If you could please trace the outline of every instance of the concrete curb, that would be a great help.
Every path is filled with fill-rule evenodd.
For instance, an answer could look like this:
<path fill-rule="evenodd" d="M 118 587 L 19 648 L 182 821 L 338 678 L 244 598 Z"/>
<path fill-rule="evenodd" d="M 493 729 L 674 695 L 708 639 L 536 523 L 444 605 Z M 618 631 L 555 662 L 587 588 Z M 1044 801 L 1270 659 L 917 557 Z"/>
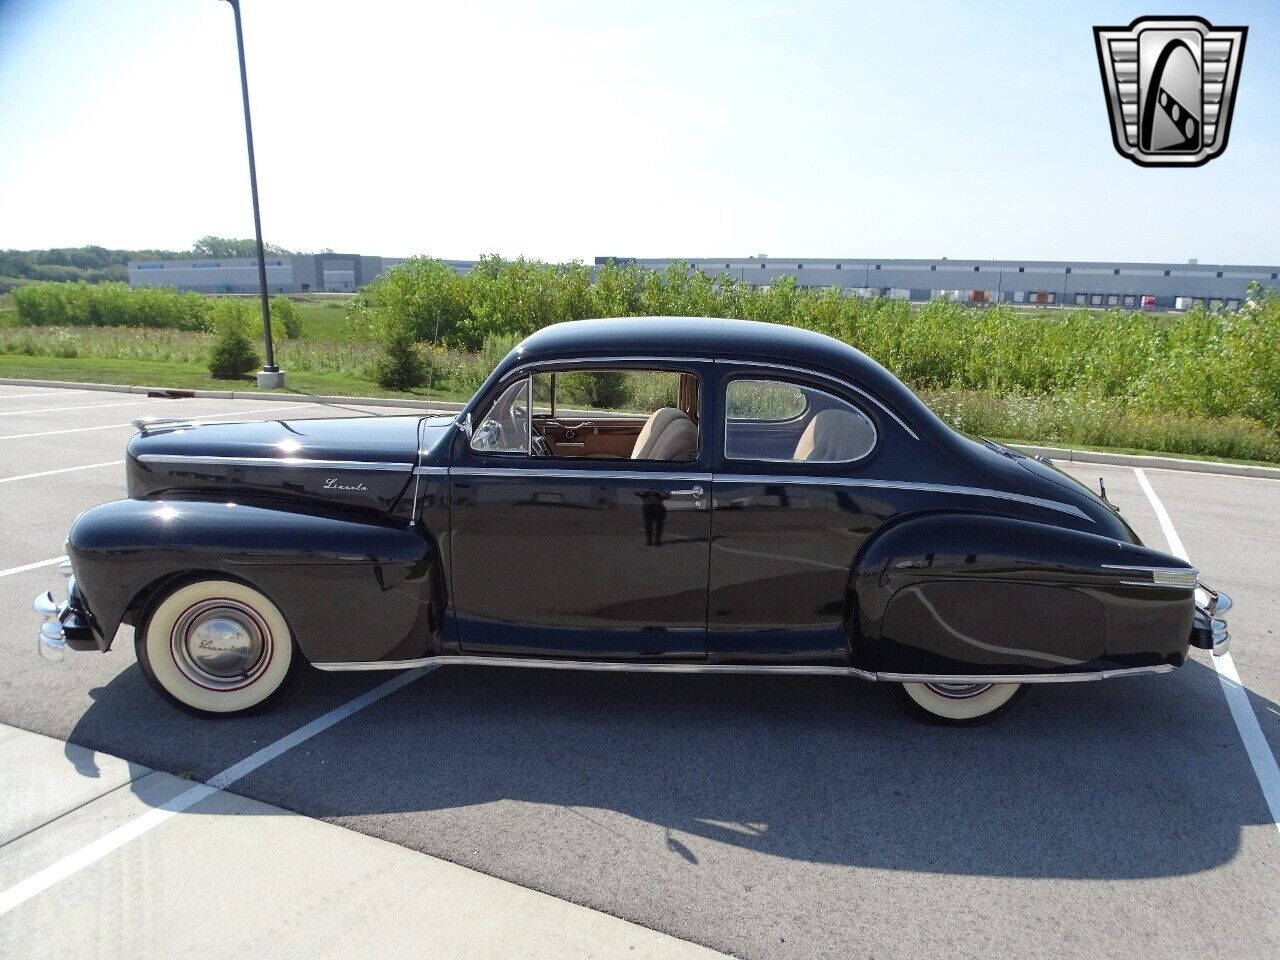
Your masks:
<path fill-rule="evenodd" d="M 1008 445 L 1031 456 L 1039 455 L 1058 461 L 1185 471 L 1211 474 L 1252 477 L 1280 480 L 1280 468 L 1246 464 L 1235 464 L 1167 457 L 1117 453 L 1015 444 Z"/>
<path fill-rule="evenodd" d="M 458 402 L 393 398 L 377 398 L 252 391 L 184 390 L 174 388 L 52 381 L 0 377 L 0 385 L 32 386 L 144 394 L 157 393 L 198 398 L 281 401 L 296 402 L 301 401 L 367 406 L 382 406 L 412 409 L 454 411 L 462 409 L 464 404 Z M 1233 476 L 1255 477 L 1280 480 L 1280 467 L 1225 463 L 1156 456 L 1126 454 L 1018 444 L 1009 445 L 1030 455 L 1038 455 L 1067 462 L 1164 469 Z"/>

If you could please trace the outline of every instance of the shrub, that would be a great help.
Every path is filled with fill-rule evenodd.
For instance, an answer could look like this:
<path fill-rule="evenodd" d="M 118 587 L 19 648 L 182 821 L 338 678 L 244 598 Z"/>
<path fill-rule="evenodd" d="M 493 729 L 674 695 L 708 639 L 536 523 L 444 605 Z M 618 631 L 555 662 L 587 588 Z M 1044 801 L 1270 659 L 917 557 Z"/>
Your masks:
<path fill-rule="evenodd" d="M 282 332 L 285 338 L 293 340 L 301 337 L 303 327 L 302 318 L 293 301 L 287 297 L 277 296 L 271 298 L 269 302 L 269 311 L 273 337 Z"/>
<path fill-rule="evenodd" d="M 249 332 L 249 313 L 242 302 L 230 300 L 219 301 L 212 311 L 212 319 L 215 334 L 209 350 L 208 369 L 213 377 L 223 379 L 234 379 L 245 375 L 257 368 L 261 361 Z"/>
<path fill-rule="evenodd" d="M 426 384 L 429 368 L 411 331 L 403 329 L 390 334 L 384 344 L 383 352 L 374 365 L 374 380 L 385 389 L 408 391 Z"/>
<path fill-rule="evenodd" d="M 602 371 L 598 372 L 576 372 L 564 374 L 557 378 L 557 398 L 567 403 L 575 403 L 598 409 L 616 409 L 625 407 L 632 397 L 632 391 L 628 373 L 620 371 Z"/>
<path fill-rule="evenodd" d="M 186 330 L 206 330 L 211 300 L 197 293 L 181 292 L 165 287 L 146 287 L 131 289 L 125 283 L 111 282 L 91 285 L 82 281 L 71 283 L 42 282 L 24 285 L 13 292 L 20 322 L 31 326 L 129 326 Z"/>

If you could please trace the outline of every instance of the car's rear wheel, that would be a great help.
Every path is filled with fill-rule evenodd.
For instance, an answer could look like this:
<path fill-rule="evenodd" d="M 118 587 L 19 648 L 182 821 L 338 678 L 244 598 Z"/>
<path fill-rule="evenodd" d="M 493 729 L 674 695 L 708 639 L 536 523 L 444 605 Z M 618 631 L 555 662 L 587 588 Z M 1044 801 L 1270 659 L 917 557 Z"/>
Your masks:
<path fill-rule="evenodd" d="M 134 634 L 138 660 L 147 679 L 160 693 L 184 710 L 202 716 L 234 716 L 260 710 L 286 695 L 298 681 L 305 661 L 297 652 L 287 623 L 276 605 L 260 592 L 244 584 L 231 580 L 203 579 L 181 585 L 156 600 Z"/>
<path fill-rule="evenodd" d="M 1023 684 L 963 683 L 928 683 L 913 682 L 897 685 L 898 699 L 909 712 L 925 722 L 944 725 L 973 725 L 988 722 L 1010 708 L 1025 688 Z"/>

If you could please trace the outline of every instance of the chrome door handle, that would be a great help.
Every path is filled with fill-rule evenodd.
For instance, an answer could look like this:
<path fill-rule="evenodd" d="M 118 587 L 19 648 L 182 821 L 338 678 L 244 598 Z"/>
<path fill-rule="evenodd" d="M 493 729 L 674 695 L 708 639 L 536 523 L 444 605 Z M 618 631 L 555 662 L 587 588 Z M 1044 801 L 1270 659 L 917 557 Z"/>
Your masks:
<path fill-rule="evenodd" d="M 670 494 L 674 496 L 687 495 L 700 498 L 704 492 L 703 486 L 696 484 L 692 487 L 687 489 L 672 490 Z"/>

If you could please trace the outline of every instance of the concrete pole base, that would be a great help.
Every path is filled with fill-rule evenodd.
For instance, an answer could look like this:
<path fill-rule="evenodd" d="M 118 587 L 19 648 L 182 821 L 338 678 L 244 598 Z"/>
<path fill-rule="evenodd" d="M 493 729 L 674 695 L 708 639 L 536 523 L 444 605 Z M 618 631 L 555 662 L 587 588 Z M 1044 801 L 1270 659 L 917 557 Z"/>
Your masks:
<path fill-rule="evenodd" d="M 263 370 L 257 373 L 257 384 L 260 389 L 277 389 L 285 387 L 286 383 L 285 371 L 281 370 L 272 372 Z"/>

